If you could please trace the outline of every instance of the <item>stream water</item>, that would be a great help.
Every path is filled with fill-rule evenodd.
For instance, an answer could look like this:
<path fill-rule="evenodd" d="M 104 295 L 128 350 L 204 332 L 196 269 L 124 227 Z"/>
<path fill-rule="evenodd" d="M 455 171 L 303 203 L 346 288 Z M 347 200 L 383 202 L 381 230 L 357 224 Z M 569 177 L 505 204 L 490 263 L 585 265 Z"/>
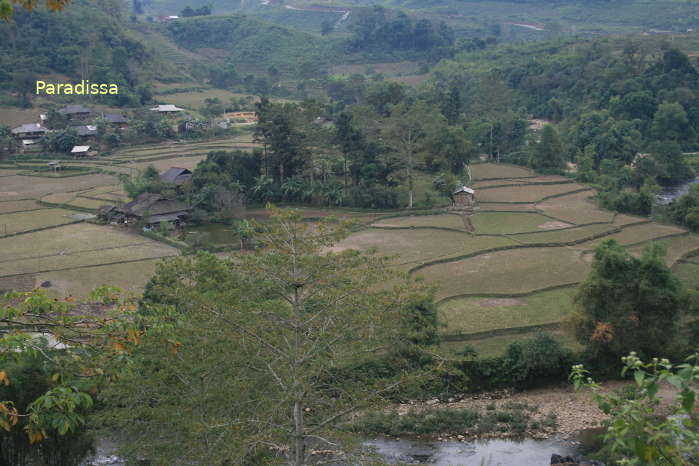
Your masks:
<path fill-rule="evenodd" d="M 578 452 L 570 443 L 556 439 L 541 440 L 525 439 L 520 441 L 499 439 L 463 442 L 457 441 L 439 441 L 403 439 L 376 438 L 362 442 L 364 446 L 377 452 L 386 464 L 419 464 L 459 466 L 548 466 L 553 453 L 565 456 L 578 456 Z M 96 446 L 96 455 L 82 463 L 82 466 L 126 466 L 125 462 L 114 454 L 116 446 L 111 440 L 101 439 Z"/>
<path fill-rule="evenodd" d="M 664 205 L 669 204 L 673 200 L 683 195 L 688 193 L 690 186 L 693 184 L 699 183 L 699 177 L 686 183 L 680 185 L 664 187 L 661 191 L 656 197 L 659 204 Z"/>
<path fill-rule="evenodd" d="M 576 449 L 567 442 L 555 439 L 541 440 L 525 439 L 520 441 L 499 439 L 491 439 L 480 441 L 465 442 L 455 441 L 428 441 L 401 439 L 376 439 L 363 442 L 366 447 L 375 449 L 388 464 L 420 464 L 443 465 L 484 466 L 545 466 L 550 464 L 551 455 L 555 453 L 564 456 L 578 456 Z"/>

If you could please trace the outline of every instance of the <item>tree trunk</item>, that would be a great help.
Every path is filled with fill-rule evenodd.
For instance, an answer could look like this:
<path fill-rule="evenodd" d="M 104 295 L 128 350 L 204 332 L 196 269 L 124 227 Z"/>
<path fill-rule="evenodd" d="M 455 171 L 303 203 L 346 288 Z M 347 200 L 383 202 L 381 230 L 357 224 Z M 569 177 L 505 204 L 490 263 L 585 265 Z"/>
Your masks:
<path fill-rule="evenodd" d="M 303 412 L 302 407 L 299 401 L 294 402 L 294 440 L 295 444 L 294 461 L 294 466 L 303 466 L 305 461 L 305 446 Z"/>
<path fill-rule="evenodd" d="M 489 140 L 490 138 L 489 145 L 489 157 L 492 161 L 493 155 L 493 126 L 494 126 L 491 122 L 490 127 Z"/>

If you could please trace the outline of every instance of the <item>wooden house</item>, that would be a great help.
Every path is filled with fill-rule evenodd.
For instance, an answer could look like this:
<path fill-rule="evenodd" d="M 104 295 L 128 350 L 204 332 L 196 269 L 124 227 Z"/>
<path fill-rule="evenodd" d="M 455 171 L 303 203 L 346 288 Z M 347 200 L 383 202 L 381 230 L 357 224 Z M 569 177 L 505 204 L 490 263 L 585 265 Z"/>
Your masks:
<path fill-rule="evenodd" d="M 191 214 L 191 207 L 186 204 L 176 200 L 169 199 L 157 193 L 142 193 L 130 202 L 122 206 L 109 210 L 111 217 L 106 220 L 124 221 L 124 223 L 128 223 L 136 221 L 141 221 L 148 225 L 157 225 L 163 222 L 171 222 L 177 225 L 182 224 Z"/>
<path fill-rule="evenodd" d="M 179 189 L 184 185 L 191 182 L 192 173 L 189 169 L 177 167 L 172 167 L 160 175 L 161 181 L 168 183 L 173 184 Z"/>
<path fill-rule="evenodd" d="M 456 207 L 471 207 L 475 202 L 475 192 L 473 189 L 466 186 L 462 186 L 456 190 L 452 193 L 453 205 Z"/>
<path fill-rule="evenodd" d="M 49 131 L 39 123 L 30 123 L 28 124 L 24 124 L 11 130 L 12 134 L 17 138 L 23 140 L 29 140 L 38 139 L 42 137 Z"/>
<path fill-rule="evenodd" d="M 91 113 L 92 113 L 90 109 L 82 105 L 68 105 L 58 110 L 59 113 L 66 116 L 71 120 L 84 120 L 90 117 Z"/>
<path fill-rule="evenodd" d="M 107 122 L 109 124 L 113 127 L 120 129 L 124 129 L 128 128 L 128 122 L 126 117 L 122 114 L 104 114 L 104 118 Z"/>

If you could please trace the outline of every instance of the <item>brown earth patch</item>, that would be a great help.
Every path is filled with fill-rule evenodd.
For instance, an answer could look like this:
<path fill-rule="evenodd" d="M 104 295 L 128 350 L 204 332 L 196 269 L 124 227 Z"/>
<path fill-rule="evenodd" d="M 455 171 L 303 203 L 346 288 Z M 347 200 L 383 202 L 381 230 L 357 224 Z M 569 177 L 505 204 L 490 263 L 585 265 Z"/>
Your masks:
<path fill-rule="evenodd" d="M 557 221 L 550 221 L 537 226 L 539 229 L 548 230 L 552 230 L 565 228 L 574 226 L 568 223 Z"/>

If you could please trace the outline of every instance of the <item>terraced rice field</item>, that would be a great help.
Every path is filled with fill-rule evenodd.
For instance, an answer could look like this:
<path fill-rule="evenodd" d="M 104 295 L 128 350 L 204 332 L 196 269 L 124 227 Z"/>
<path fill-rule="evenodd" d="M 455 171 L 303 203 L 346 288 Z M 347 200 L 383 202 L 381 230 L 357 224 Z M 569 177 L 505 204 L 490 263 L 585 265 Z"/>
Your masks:
<path fill-rule="evenodd" d="M 476 182 L 478 204 L 469 219 L 475 229 L 474 235 L 463 231 L 463 220 L 453 213 L 382 218 L 372 224 L 382 229 L 368 228 L 352 235 L 341 243 L 337 248 L 376 249 L 379 253 L 394 256 L 391 263 L 437 286 L 438 309 L 445 326 L 445 350 L 462 350 L 465 344 L 471 344 L 483 355 L 497 355 L 511 342 L 533 337 L 538 331 L 530 327 L 542 326 L 569 347 L 579 347 L 570 335 L 556 327 L 572 312 L 575 285 L 585 279 L 591 267 L 592 249 L 604 239 L 614 238 L 636 255 L 647 245 L 656 242 L 666 247 L 668 261 L 690 285 L 698 281 L 690 275 L 699 272 L 699 259 L 687 256 L 699 250 L 699 235 L 689 235 L 681 228 L 653 223 L 644 218 L 613 213 L 597 207 L 592 198 L 595 192 L 559 176 L 535 176 L 525 168 L 478 163 L 471 168 L 480 180 Z"/>
<path fill-rule="evenodd" d="M 611 222 L 615 215 L 611 212 L 597 207 L 588 199 L 595 193 L 592 191 L 585 191 L 546 200 L 537 204 L 537 208 L 547 215 L 575 224 L 585 224 L 599 222 Z"/>
<path fill-rule="evenodd" d="M 471 221 L 477 234 L 495 234 L 499 235 L 508 234 L 530 232 L 542 231 L 567 227 L 572 226 L 561 222 L 552 221 L 552 219 L 536 213 L 493 212 L 478 212 L 471 216 Z"/>
<path fill-rule="evenodd" d="M 573 298 L 576 291 L 575 286 L 553 290 L 538 292 L 528 296 L 521 297 L 499 298 L 477 297 L 459 298 L 444 302 L 440 307 L 440 317 L 447 325 L 444 333 L 449 335 L 454 334 L 470 334 L 501 329 L 550 324 L 559 322 L 567 315 L 573 304 Z"/>
<path fill-rule="evenodd" d="M 19 200 L 17 201 L 10 201 L 0 202 L 0 214 L 26 211 L 44 208 L 34 200 Z"/>
<path fill-rule="evenodd" d="M 443 298 L 468 294 L 512 294 L 529 292 L 548 287 L 581 282 L 589 271 L 589 264 L 584 261 L 580 252 L 565 247 L 551 247 L 549 248 L 523 248 L 492 252 L 461 260 L 437 264 L 420 269 L 416 274 L 425 278 L 427 282 L 439 284 L 437 298 Z"/>
<path fill-rule="evenodd" d="M 406 216 L 383 219 L 373 223 L 373 226 L 388 228 L 432 227 L 433 228 L 446 228 L 466 231 L 464 222 L 461 216 L 454 214 L 443 214 L 439 215 L 430 215 Z"/>
<path fill-rule="evenodd" d="M 146 283 L 148 276 L 141 268 L 141 264 L 165 257 L 179 254 L 178 249 L 115 227 L 82 223 L 62 226 L 46 230 L 29 233 L 23 235 L 0 238 L 0 247 L 5 251 L 0 257 L 0 279 L 25 276 L 40 283 L 46 280 L 53 282 L 48 291 L 58 294 L 64 292 L 78 296 L 85 296 L 93 287 L 105 284 L 114 284 L 135 289 L 140 288 Z M 123 270 L 120 283 L 110 281 L 109 276 L 115 270 Z M 130 268 L 133 274 L 130 280 L 125 280 L 130 276 L 125 272 Z M 67 285 L 62 288 L 57 285 L 64 281 Z"/>
<path fill-rule="evenodd" d="M 380 255 L 392 257 L 391 263 L 398 265 L 416 265 L 428 260 L 432 260 L 445 257 L 464 255 L 487 249 L 515 245 L 514 241 L 501 237 L 476 237 L 463 233 L 440 230 L 419 229 L 409 230 L 389 230 L 369 228 L 352 235 L 334 247 L 336 251 L 347 249 L 374 250 Z"/>
<path fill-rule="evenodd" d="M 471 173 L 473 180 L 503 179 L 529 177 L 535 176 L 535 173 L 526 168 L 512 165 L 500 164 L 485 163 L 481 164 L 473 164 L 471 167 Z"/>
<path fill-rule="evenodd" d="M 579 190 L 584 188 L 583 186 L 571 183 L 564 184 L 526 185 L 483 189 L 478 192 L 478 200 L 481 202 L 509 202 L 526 203 L 537 202 L 549 197 Z"/>
<path fill-rule="evenodd" d="M 72 217 L 76 212 L 63 209 L 59 209 L 45 208 L 46 209 L 34 210 L 24 212 L 8 213 L 0 215 L 0 236 L 13 235 L 38 229 L 51 227 L 64 224 L 76 222 L 76 218 Z"/>

